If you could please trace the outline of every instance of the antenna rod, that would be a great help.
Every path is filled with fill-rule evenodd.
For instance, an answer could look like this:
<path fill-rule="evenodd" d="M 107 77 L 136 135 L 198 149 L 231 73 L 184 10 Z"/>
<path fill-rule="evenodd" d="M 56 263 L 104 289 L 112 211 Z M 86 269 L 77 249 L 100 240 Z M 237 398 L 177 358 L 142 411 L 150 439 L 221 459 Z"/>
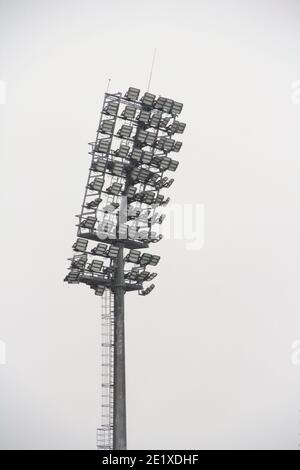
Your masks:
<path fill-rule="evenodd" d="M 155 47 L 154 52 L 152 62 L 150 74 L 149 79 L 147 91 L 149 92 L 151 82 L 152 78 L 153 71 L 156 55 L 156 49 Z"/>

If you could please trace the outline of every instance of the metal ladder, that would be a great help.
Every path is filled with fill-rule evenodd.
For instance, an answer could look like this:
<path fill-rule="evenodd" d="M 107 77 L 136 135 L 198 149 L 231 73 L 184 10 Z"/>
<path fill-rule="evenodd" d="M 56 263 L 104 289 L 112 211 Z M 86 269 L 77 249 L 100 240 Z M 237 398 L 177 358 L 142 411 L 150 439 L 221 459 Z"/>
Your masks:
<path fill-rule="evenodd" d="M 114 385 L 114 297 L 111 291 L 106 288 L 102 300 L 101 325 L 101 416 L 101 426 L 97 430 L 97 450 L 113 450 L 113 417 Z"/>

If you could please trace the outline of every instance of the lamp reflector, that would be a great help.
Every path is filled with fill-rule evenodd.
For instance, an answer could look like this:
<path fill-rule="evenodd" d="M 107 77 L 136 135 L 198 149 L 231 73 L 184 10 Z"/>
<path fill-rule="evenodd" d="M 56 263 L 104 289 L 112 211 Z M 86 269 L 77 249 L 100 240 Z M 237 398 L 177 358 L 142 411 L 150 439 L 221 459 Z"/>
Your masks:
<path fill-rule="evenodd" d="M 140 91 L 139 89 L 133 87 L 129 87 L 129 88 L 125 95 L 125 98 L 129 99 L 127 100 L 137 101 L 139 97 Z"/>
<path fill-rule="evenodd" d="M 82 239 L 80 238 L 79 237 L 73 245 L 73 250 L 79 252 L 85 252 L 88 244 L 88 240 Z"/>

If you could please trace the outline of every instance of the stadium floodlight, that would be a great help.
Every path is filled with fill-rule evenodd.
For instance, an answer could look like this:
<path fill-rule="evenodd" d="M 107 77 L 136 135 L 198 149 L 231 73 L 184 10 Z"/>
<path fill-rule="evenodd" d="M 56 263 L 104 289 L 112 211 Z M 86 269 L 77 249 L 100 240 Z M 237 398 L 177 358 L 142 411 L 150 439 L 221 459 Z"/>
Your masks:
<path fill-rule="evenodd" d="M 170 99 L 165 99 L 164 104 L 163 102 L 162 110 L 166 113 L 170 113 L 172 109 L 174 101 Z"/>
<path fill-rule="evenodd" d="M 175 116 L 179 115 L 181 113 L 183 106 L 183 104 L 175 101 L 174 100 L 171 112 L 172 115 Z"/>
<path fill-rule="evenodd" d="M 161 258 L 160 256 L 156 255 L 152 255 L 151 261 L 149 263 L 150 265 L 155 266 L 158 264 Z"/>
<path fill-rule="evenodd" d="M 75 283 L 79 282 L 78 279 L 81 273 L 80 269 L 72 269 L 67 275 L 64 280 L 66 282 L 71 283 Z"/>
<path fill-rule="evenodd" d="M 105 160 L 101 160 L 100 157 L 97 161 L 92 164 L 92 169 L 93 171 L 102 173 L 105 172 L 107 161 Z"/>
<path fill-rule="evenodd" d="M 133 160 L 140 161 L 142 156 L 143 152 L 141 149 L 137 148 L 134 147 L 131 154 L 131 157 Z"/>
<path fill-rule="evenodd" d="M 126 256 L 124 260 L 127 262 L 138 264 L 140 259 L 141 254 L 142 253 L 138 250 L 133 249 L 129 251 L 129 252 Z"/>
<path fill-rule="evenodd" d="M 148 124 L 149 122 L 150 117 L 151 113 L 150 112 L 145 110 L 141 110 L 140 115 L 139 113 L 138 119 L 139 121 L 145 123 L 143 124 Z"/>
<path fill-rule="evenodd" d="M 143 199 L 143 201 L 144 203 L 149 205 L 153 204 L 155 197 L 155 193 L 153 192 L 148 192 Z"/>
<path fill-rule="evenodd" d="M 103 263 L 104 262 L 96 259 L 94 259 L 91 263 L 88 268 L 89 270 L 90 271 L 94 273 L 100 273 L 102 269 Z"/>
<path fill-rule="evenodd" d="M 78 238 L 75 243 L 74 243 L 72 247 L 74 251 L 79 252 L 85 252 L 87 248 L 88 242 L 89 241 L 84 239 Z"/>
<path fill-rule="evenodd" d="M 108 248 L 107 244 L 102 243 L 98 243 L 96 247 L 95 247 L 91 250 L 92 254 L 99 256 L 105 257 L 107 256 L 107 252 Z"/>
<path fill-rule="evenodd" d="M 162 113 L 158 112 L 157 112 L 153 114 L 152 115 L 150 119 L 150 127 L 157 128 L 161 125 L 162 115 Z"/>
<path fill-rule="evenodd" d="M 144 143 L 146 142 L 147 132 L 143 130 L 140 130 L 137 135 L 137 139 L 140 143 Z"/>
<path fill-rule="evenodd" d="M 130 126 L 125 124 L 123 124 L 116 134 L 120 137 L 125 139 L 130 138 L 133 128 Z"/>
<path fill-rule="evenodd" d="M 168 125 L 167 131 L 169 135 L 172 135 L 176 133 L 181 134 L 183 134 L 184 130 L 185 130 L 186 124 L 175 120 L 169 127 Z"/>
<path fill-rule="evenodd" d="M 143 253 L 140 260 L 140 265 L 142 266 L 146 266 L 151 261 L 152 255 L 149 253 Z"/>
<path fill-rule="evenodd" d="M 155 287 L 155 285 L 153 284 L 144 290 L 140 291 L 140 295 L 144 296 L 148 295 L 152 292 Z"/>
<path fill-rule="evenodd" d="M 157 277 L 157 273 L 151 273 L 148 278 L 147 281 L 151 281 L 155 278 Z"/>
<path fill-rule="evenodd" d="M 179 152 L 180 151 L 182 146 L 182 142 L 178 141 L 176 141 L 173 149 L 175 152 Z"/>
<path fill-rule="evenodd" d="M 179 163 L 179 162 L 175 160 L 171 160 L 170 164 L 168 169 L 171 171 L 175 172 L 177 170 Z"/>
<path fill-rule="evenodd" d="M 99 205 L 102 201 L 102 198 L 98 197 L 100 198 L 97 198 L 91 201 L 87 202 L 86 201 L 85 207 L 88 209 L 97 209 Z"/>
<path fill-rule="evenodd" d="M 108 253 L 108 257 L 113 258 L 117 258 L 119 251 L 119 247 L 115 246 L 111 245 L 113 246 L 110 246 Z"/>
<path fill-rule="evenodd" d="M 158 207 L 166 206 L 171 199 L 164 194 L 174 180 L 165 176 L 167 171 L 176 171 L 179 162 L 172 159 L 172 152 L 179 152 L 183 144 L 173 139 L 174 134 L 183 134 L 186 124 L 179 122 L 178 117 L 182 110 L 182 104 L 169 98 L 154 95 L 148 91 L 140 98 L 139 88 L 130 87 L 126 94 L 106 92 L 95 141 L 91 143 L 91 163 L 77 230 L 77 239 L 73 247 L 75 254 L 71 260 L 71 267 L 65 279 L 70 284 L 86 284 L 99 296 L 104 296 L 102 315 L 102 351 L 103 355 L 102 390 L 105 394 L 101 412 L 102 422 L 96 447 L 103 450 L 126 450 L 125 347 L 125 321 L 124 314 L 125 292 L 135 291 L 144 296 L 149 294 L 154 288 L 154 283 L 145 288 L 146 284 L 154 279 L 157 274 L 146 271 L 147 266 L 156 266 L 161 257 L 142 251 L 148 249 L 151 243 L 157 243 L 164 237 L 152 230 L 152 226 L 162 223 L 165 216 L 155 211 Z M 125 267 L 126 263 L 133 263 L 133 267 L 129 272 Z"/>
<path fill-rule="evenodd" d="M 146 271 L 141 271 L 137 277 L 137 281 L 140 283 L 142 283 L 148 280 L 150 276 L 150 273 Z"/>
<path fill-rule="evenodd" d="M 95 295 L 98 295 L 102 297 L 102 294 L 103 296 L 105 290 L 105 286 L 99 285 L 97 287 L 93 287 L 94 291 L 95 291 Z"/>
<path fill-rule="evenodd" d="M 136 108 L 134 106 L 130 105 L 129 105 L 125 107 L 121 115 L 124 119 L 134 120 L 136 113 Z"/>
<path fill-rule="evenodd" d="M 130 101 L 137 101 L 139 98 L 140 90 L 136 88 L 132 87 L 131 86 L 125 94 L 125 98 L 126 98 Z"/>
<path fill-rule="evenodd" d="M 140 259 L 140 265 L 143 266 L 150 265 L 155 266 L 159 263 L 160 259 L 160 256 L 154 255 L 152 255 L 148 253 L 143 253 L 143 254 Z"/>
<path fill-rule="evenodd" d="M 71 268 L 77 268 L 81 270 L 85 270 L 84 269 L 87 262 L 87 254 L 83 254 L 83 255 L 74 256 L 71 261 Z"/>
<path fill-rule="evenodd" d="M 102 189 L 104 184 L 104 179 L 100 177 L 96 177 L 88 186 L 89 189 L 93 191 L 100 192 L 101 192 Z"/>
<path fill-rule="evenodd" d="M 130 147 L 126 145 L 122 145 L 121 143 L 119 150 L 118 148 L 115 152 L 115 155 L 121 158 L 125 158 L 127 157 L 130 150 Z"/>
<path fill-rule="evenodd" d="M 169 138 L 163 137 L 157 141 L 156 146 L 159 149 L 161 149 L 167 152 L 171 152 L 173 149 L 175 144 L 175 140 Z"/>
<path fill-rule="evenodd" d="M 113 162 L 112 166 L 112 170 L 111 171 L 113 175 L 120 176 L 120 178 L 123 174 L 124 170 L 124 164 L 122 162 L 116 161 L 117 162 Z"/>
<path fill-rule="evenodd" d="M 166 217 L 166 214 L 161 214 L 163 215 L 160 215 L 157 221 L 158 224 L 162 224 Z"/>
<path fill-rule="evenodd" d="M 151 132 L 147 132 L 146 140 L 145 141 L 148 146 L 154 146 L 156 139 L 156 134 Z"/>
<path fill-rule="evenodd" d="M 102 139 L 100 139 L 99 142 L 96 143 L 95 150 L 98 153 L 103 153 L 105 154 L 109 152 L 111 142 L 110 139 L 106 138 Z"/>
<path fill-rule="evenodd" d="M 155 95 L 148 92 L 146 92 L 142 98 L 141 101 L 141 103 L 147 107 L 152 107 L 154 103 L 155 99 Z"/>
<path fill-rule="evenodd" d="M 147 164 L 145 165 L 149 165 L 151 162 L 153 157 L 153 153 L 149 151 L 144 151 L 142 155 L 142 160 L 141 158 L 142 163 Z"/>
<path fill-rule="evenodd" d="M 80 227 L 85 228 L 91 230 L 93 230 L 97 222 L 97 218 L 96 217 L 88 216 L 87 218 L 82 220 L 80 223 Z"/>
<path fill-rule="evenodd" d="M 126 194 L 127 198 L 130 199 L 134 198 L 135 194 L 136 194 L 137 188 L 134 186 L 130 186 L 127 191 Z"/>
<path fill-rule="evenodd" d="M 101 285 L 99 285 L 94 289 L 95 291 L 95 295 L 99 296 L 103 296 L 105 290 L 105 286 Z"/>
<path fill-rule="evenodd" d="M 109 135 L 113 133 L 114 129 L 114 125 L 115 123 L 113 119 L 108 119 L 103 121 L 100 127 L 100 131 L 105 134 L 109 134 Z"/>
<path fill-rule="evenodd" d="M 117 114 L 119 106 L 119 104 L 117 100 L 113 100 L 115 101 L 110 101 L 106 107 L 104 109 L 104 113 L 106 114 L 115 116 Z"/>
<path fill-rule="evenodd" d="M 166 100 L 166 98 L 159 96 L 155 103 L 154 107 L 159 110 L 162 110 L 163 108 L 163 106 Z"/>
<path fill-rule="evenodd" d="M 106 191 L 108 194 L 119 195 L 122 189 L 122 184 L 120 183 L 113 183 L 111 186 L 106 189 Z"/>
<path fill-rule="evenodd" d="M 130 280 L 132 281 L 136 281 L 139 274 L 139 268 L 133 267 L 130 271 L 126 273 L 125 277 Z"/>

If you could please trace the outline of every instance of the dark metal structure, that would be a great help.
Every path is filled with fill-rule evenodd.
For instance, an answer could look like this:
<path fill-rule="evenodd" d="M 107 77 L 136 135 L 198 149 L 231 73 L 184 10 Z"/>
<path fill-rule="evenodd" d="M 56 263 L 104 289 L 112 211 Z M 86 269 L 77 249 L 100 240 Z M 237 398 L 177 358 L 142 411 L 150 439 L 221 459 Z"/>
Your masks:
<path fill-rule="evenodd" d="M 140 99 L 140 90 L 131 86 L 124 95 L 120 93 L 106 93 L 95 142 L 91 143 L 91 163 L 81 212 L 78 216 L 78 237 L 73 247 L 75 252 L 65 281 L 71 284 L 85 283 L 98 295 L 103 297 L 101 332 L 102 339 L 101 348 L 102 356 L 101 426 L 97 433 L 97 449 L 126 449 L 126 404 L 124 298 L 126 292 L 135 291 L 144 296 L 153 290 L 154 284 L 144 288 L 144 283 L 153 280 L 158 274 L 148 271 L 148 267 L 157 265 L 161 257 L 140 251 L 163 239 L 158 229 L 165 218 L 160 209 L 170 201 L 162 193 L 165 188 L 169 188 L 174 180 L 165 175 L 167 171 L 174 172 L 178 166 L 178 161 L 170 157 L 171 152 L 178 153 L 183 144 L 173 138 L 175 133 L 183 134 L 186 125 L 177 119 L 184 105 L 173 100 L 146 92 Z"/>

